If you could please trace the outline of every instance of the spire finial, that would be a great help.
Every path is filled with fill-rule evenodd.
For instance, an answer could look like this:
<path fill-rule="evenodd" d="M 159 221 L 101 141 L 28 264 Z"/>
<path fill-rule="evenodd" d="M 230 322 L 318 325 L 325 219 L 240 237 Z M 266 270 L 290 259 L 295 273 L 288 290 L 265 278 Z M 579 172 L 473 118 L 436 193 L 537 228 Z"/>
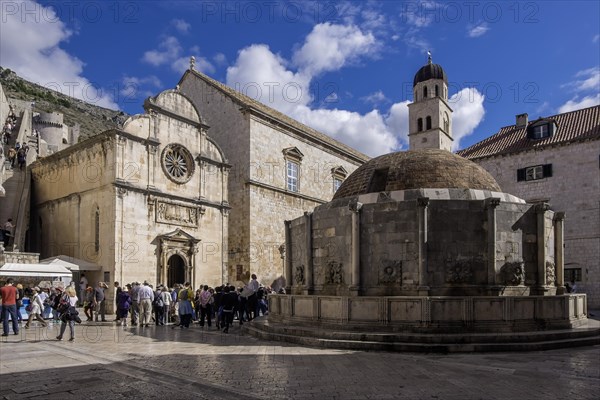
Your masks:
<path fill-rule="evenodd" d="M 428 57 L 428 64 L 432 64 L 432 56 L 430 51 L 427 51 Z"/>
<path fill-rule="evenodd" d="M 196 60 L 194 56 L 191 56 L 190 59 L 190 70 L 195 70 L 195 66 Z"/>

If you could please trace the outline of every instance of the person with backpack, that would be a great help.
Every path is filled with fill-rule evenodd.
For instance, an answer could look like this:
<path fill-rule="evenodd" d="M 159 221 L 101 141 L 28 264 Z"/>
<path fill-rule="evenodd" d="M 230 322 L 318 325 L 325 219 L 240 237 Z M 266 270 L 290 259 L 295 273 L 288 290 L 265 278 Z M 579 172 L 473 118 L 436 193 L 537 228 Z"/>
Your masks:
<path fill-rule="evenodd" d="M 164 312 L 164 301 L 162 295 L 162 285 L 159 285 L 154 295 L 154 299 L 152 304 L 154 312 L 155 318 L 155 323 L 158 327 L 158 325 L 163 325 L 162 321 Z"/>
<path fill-rule="evenodd" d="M 76 291 L 73 286 L 69 286 L 59 298 L 58 303 L 57 310 L 60 314 L 61 323 L 60 334 L 55 338 L 61 342 L 68 323 L 70 331 L 70 337 L 69 341 L 75 341 L 75 332 L 74 325 L 76 321 L 80 322 L 76 308 L 78 299 L 76 295 Z"/>
<path fill-rule="evenodd" d="M 185 282 L 183 288 L 179 291 L 178 296 L 180 323 L 181 329 L 185 328 L 189 328 L 192 318 L 194 311 L 192 303 L 194 293 L 190 286 L 190 282 Z"/>

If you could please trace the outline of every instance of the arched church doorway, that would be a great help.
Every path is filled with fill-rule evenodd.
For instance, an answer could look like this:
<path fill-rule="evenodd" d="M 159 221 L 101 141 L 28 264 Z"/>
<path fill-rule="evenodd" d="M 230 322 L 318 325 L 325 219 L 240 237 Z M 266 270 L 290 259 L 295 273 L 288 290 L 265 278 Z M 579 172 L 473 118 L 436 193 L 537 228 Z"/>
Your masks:
<path fill-rule="evenodd" d="M 177 282 L 182 284 L 186 282 L 185 273 L 185 263 L 181 256 L 174 254 L 169 258 L 168 262 L 167 279 L 167 283 L 168 287 L 173 287 Z"/>

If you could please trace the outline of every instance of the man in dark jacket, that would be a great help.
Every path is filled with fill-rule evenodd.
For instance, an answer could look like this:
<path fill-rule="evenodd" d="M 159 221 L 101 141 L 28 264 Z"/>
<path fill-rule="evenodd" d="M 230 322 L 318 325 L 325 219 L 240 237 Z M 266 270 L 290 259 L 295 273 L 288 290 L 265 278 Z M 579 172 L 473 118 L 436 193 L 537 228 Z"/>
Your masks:
<path fill-rule="evenodd" d="M 222 318 L 223 332 L 228 334 L 229 325 L 233 323 L 233 316 L 234 310 L 238 303 L 237 294 L 234 287 L 225 286 L 223 295 L 221 299 L 221 303 L 223 316 Z"/>

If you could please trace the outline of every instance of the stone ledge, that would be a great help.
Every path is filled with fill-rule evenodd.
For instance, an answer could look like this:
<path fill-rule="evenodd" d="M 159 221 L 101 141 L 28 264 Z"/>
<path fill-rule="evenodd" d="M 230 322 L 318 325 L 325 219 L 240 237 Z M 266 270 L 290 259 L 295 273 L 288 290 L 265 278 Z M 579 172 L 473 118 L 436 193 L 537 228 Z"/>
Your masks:
<path fill-rule="evenodd" d="M 586 327 L 565 330 L 525 332 L 502 334 L 491 333 L 487 334 L 429 334 L 380 332 L 362 333 L 343 332 L 333 329 L 326 329 L 319 327 L 306 327 L 272 324 L 264 318 L 259 318 L 241 327 L 244 332 L 261 339 L 288 342 L 311 347 L 377 351 L 454 353 L 467 352 L 535 351 L 572 347 L 600 345 L 600 321 L 589 320 Z"/>

